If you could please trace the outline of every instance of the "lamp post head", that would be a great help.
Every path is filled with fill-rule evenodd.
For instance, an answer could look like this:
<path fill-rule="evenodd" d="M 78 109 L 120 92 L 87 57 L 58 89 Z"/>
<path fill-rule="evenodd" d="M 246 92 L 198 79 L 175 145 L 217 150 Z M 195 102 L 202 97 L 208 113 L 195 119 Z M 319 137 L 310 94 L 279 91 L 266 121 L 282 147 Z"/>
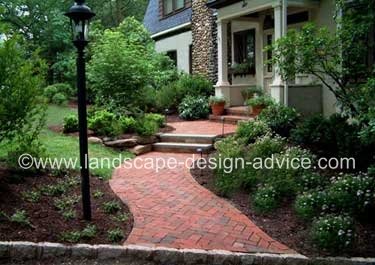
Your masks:
<path fill-rule="evenodd" d="M 87 5 L 85 5 L 84 0 L 76 0 L 74 4 L 65 15 L 70 18 L 73 36 L 73 43 L 78 44 L 85 46 L 88 41 L 89 29 L 89 25 L 90 21 L 95 15 Z"/>

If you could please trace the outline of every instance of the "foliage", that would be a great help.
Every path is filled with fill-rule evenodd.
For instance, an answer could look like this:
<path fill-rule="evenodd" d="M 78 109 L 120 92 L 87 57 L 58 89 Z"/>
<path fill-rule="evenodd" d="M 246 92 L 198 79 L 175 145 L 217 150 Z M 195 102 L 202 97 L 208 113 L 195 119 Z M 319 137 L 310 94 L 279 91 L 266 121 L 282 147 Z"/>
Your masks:
<path fill-rule="evenodd" d="M 188 120 L 196 120 L 200 119 L 205 118 L 209 115 L 209 107 L 208 102 L 206 97 L 202 96 L 186 96 L 182 101 L 180 104 L 178 108 L 179 112 L 179 116 L 183 119 Z"/>
<path fill-rule="evenodd" d="M 136 121 L 133 117 L 124 117 L 124 116 L 120 118 L 120 121 L 121 131 L 125 133 L 132 132 L 135 130 L 137 122 Z"/>
<path fill-rule="evenodd" d="M 290 133 L 291 129 L 295 128 L 300 116 L 295 109 L 291 108 L 278 104 L 276 105 L 272 105 L 263 110 L 258 117 L 258 118 L 266 123 L 275 133 L 280 135 L 284 137 L 288 137 Z"/>
<path fill-rule="evenodd" d="M 275 188 L 270 185 L 259 188 L 258 190 L 257 190 L 252 199 L 253 199 L 253 203 L 255 208 L 258 212 L 264 213 L 269 212 L 276 208 L 278 204 L 278 195 L 275 189 Z"/>
<path fill-rule="evenodd" d="M 222 104 L 226 102 L 225 98 L 221 96 L 210 96 L 209 99 L 209 104 L 211 105 L 218 104 Z"/>
<path fill-rule="evenodd" d="M 156 93 L 157 109 L 163 111 L 166 109 L 172 110 L 176 110 L 183 99 L 187 96 L 203 96 L 207 97 L 213 94 L 213 86 L 210 81 L 201 76 L 197 75 L 190 75 L 182 74 L 176 81 L 165 85 L 160 88 Z"/>
<path fill-rule="evenodd" d="M 148 119 L 144 116 L 145 117 L 140 117 L 137 121 L 135 128 L 136 133 L 141 136 L 151 136 L 158 132 L 159 128 L 158 124 L 154 120 Z"/>
<path fill-rule="evenodd" d="M 117 215 L 112 217 L 112 219 L 116 221 L 117 222 L 125 222 L 129 220 L 129 216 L 126 214 L 119 214 Z"/>
<path fill-rule="evenodd" d="M 266 135 L 266 134 L 271 132 L 271 130 L 267 125 L 267 124 L 262 121 L 257 120 L 253 120 L 251 121 L 241 122 L 237 128 L 235 136 L 246 144 L 249 144 L 255 142 L 256 138 Z"/>
<path fill-rule="evenodd" d="M 272 105 L 275 104 L 274 100 L 270 97 L 265 95 L 261 96 L 260 96 L 248 99 L 246 102 L 246 105 L 254 107 L 257 106 L 267 107 Z"/>
<path fill-rule="evenodd" d="M 75 231 L 63 232 L 60 237 L 61 239 L 62 240 L 71 243 L 76 243 L 80 241 L 82 239 L 91 239 L 95 237 L 97 233 L 97 229 L 95 225 L 91 225 L 89 224 L 81 231 Z"/>
<path fill-rule="evenodd" d="M 119 27 L 112 30 L 105 30 L 101 37 L 95 42 L 92 51 L 92 58 L 88 67 L 88 77 L 90 85 L 91 93 L 95 95 L 95 102 L 99 105 L 105 105 L 112 100 L 116 106 L 122 106 L 132 110 L 133 107 L 140 108 L 144 108 L 144 98 L 143 94 L 145 87 L 151 86 L 156 82 L 160 75 L 160 68 L 161 60 L 167 60 L 155 51 L 153 42 L 149 34 L 142 24 L 133 18 L 126 18 Z M 172 68 L 165 67 L 168 71 Z"/>
<path fill-rule="evenodd" d="M 63 128 L 63 132 L 66 133 L 70 133 L 77 132 L 79 128 L 78 119 L 77 115 L 73 114 L 69 114 L 71 115 L 65 117 L 64 119 Z"/>
<path fill-rule="evenodd" d="M 27 214 L 25 210 L 18 210 L 11 216 L 10 216 L 9 220 L 14 223 L 16 223 L 22 226 L 25 226 L 30 227 L 31 225 L 31 223 Z"/>
<path fill-rule="evenodd" d="M 93 197 L 97 199 L 98 198 L 100 198 L 104 196 L 104 193 L 102 192 L 103 191 L 97 190 L 93 193 Z"/>
<path fill-rule="evenodd" d="M 147 120 L 155 122 L 160 128 L 165 126 L 166 122 L 166 117 L 164 115 L 153 113 L 148 113 L 147 115 L 146 113 L 144 119 Z"/>
<path fill-rule="evenodd" d="M 67 97 L 62 93 L 56 93 L 52 98 L 51 103 L 58 105 L 66 105 L 67 103 Z"/>
<path fill-rule="evenodd" d="M 97 135 L 104 136 L 115 136 L 120 134 L 121 132 L 121 126 L 118 119 L 115 114 L 112 113 L 106 110 L 99 110 L 95 112 L 94 113 L 94 114 L 88 118 L 88 128 L 94 131 Z"/>
<path fill-rule="evenodd" d="M 312 228 L 312 238 L 319 247 L 324 249 L 336 251 L 350 247 L 353 243 L 354 239 L 354 227 L 353 220 L 349 217 L 345 216 L 341 216 L 327 215 L 320 218 L 313 223 Z"/>
<path fill-rule="evenodd" d="M 120 242 L 124 237 L 124 235 L 121 229 L 119 228 L 114 228 L 116 229 L 109 230 L 108 233 L 108 239 L 112 242 L 117 243 L 115 242 Z"/>
<path fill-rule="evenodd" d="M 87 225 L 81 232 L 81 237 L 83 238 L 90 239 L 95 237 L 97 233 L 97 229 L 95 225 Z"/>
<path fill-rule="evenodd" d="M 262 88 L 257 86 L 252 86 L 242 90 L 241 93 L 245 101 L 251 98 L 255 95 L 259 96 L 263 96 L 264 94 L 264 92 Z"/>
<path fill-rule="evenodd" d="M 39 201 L 41 197 L 41 195 L 40 191 L 26 191 L 28 192 L 24 192 L 23 191 L 22 196 L 26 201 L 34 203 L 40 202 Z"/>
<path fill-rule="evenodd" d="M 121 207 L 119 203 L 115 201 L 108 201 L 110 202 L 105 202 L 103 205 L 103 211 L 107 214 L 114 214 L 121 210 Z"/>
<path fill-rule="evenodd" d="M 10 140 L 27 130 L 31 130 L 35 123 L 39 124 L 43 117 L 42 113 L 44 108 L 40 103 L 41 88 L 42 84 L 43 63 L 35 57 L 27 59 L 23 47 L 16 42 L 16 39 L 11 39 L 0 44 L 0 142 L 6 139 Z M 39 132 L 35 132 L 37 135 Z"/>

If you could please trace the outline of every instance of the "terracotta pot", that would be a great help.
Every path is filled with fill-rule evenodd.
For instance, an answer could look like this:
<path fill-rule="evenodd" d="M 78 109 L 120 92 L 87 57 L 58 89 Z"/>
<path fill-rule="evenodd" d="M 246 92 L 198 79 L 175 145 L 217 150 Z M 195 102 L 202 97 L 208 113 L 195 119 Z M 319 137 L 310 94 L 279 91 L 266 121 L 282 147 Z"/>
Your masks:
<path fill-rule="evenodd" d="M 254 115 L 256 116 L 260 114 L 265 107 L 264 105 L 257 105 L 252 107 L 252 111 L 253 115 Z"/>
<path fill-rule="evenodd" d="M 222 115 L 224 113 L 225 107 L 225 102 L 221 102 L 223 103 L 216 103 L 211 105 L 211 107 L 213 115 L 218 116 Z"/>

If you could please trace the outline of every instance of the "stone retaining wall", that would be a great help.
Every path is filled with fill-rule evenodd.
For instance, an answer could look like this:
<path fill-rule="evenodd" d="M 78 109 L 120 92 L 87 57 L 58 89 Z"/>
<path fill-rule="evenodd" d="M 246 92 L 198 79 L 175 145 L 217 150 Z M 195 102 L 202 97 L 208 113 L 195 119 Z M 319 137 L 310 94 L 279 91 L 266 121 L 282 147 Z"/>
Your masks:
<path fill-rule="evenodd" d="M 284 265 L 282 264 L 294 265 L 375 265 L 375 258 L 318 258 L 310 259 L 300 255 L 254 253 L 252 254 L 213 250 L 211 251 L 188 249 L 181 250 L 165 248 L 155 248 L 132 245 L 124 246 L 100 245 L 92 245 L 80 244 L 71 246 L 55 243 L 6 242 L 0 242 L 0 263 L 8 262 L 27 261 L 33 260 L 37 261 L 44 260 L 64 260 L 68 259 L 73 260 L 93 260 L 107 262 L 113 260 L 122 264 L 135 264 L 186 265 L 232 265 Z"/>

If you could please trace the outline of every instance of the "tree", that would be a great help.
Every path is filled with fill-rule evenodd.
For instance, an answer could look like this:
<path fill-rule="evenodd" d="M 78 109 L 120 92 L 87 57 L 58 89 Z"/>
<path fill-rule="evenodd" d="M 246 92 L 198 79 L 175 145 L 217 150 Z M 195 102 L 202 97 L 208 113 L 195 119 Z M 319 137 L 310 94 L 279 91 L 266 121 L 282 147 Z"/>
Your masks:
<path fill-rule="evenodd" d="M 0 44 L 0 142 L 4 140 L 10 140 L 21 133 L 26 128 L 34 126 L 36 120 L 39 120 L 41 111 L 43 107 L 40 101 L 41 89 L 43 82 L 43 77 L 44 67 L 43 62 L 37 59 L 26 59 L 25 53 L 22 47 L 17 43 L 15 37 Z"/>
<path fill-rule="evenodd" d="M 279 64 L 280 72 L 285 81 L 295 77 L 295 73 L 301 73 L 310 74 L 318 78 L 335 95 L 342 110 L 351 116 L 355 116 L 359 114 L 360 110 L 356 100 L 361 92 L 360 85 L 368 79 L 373 73 L 373 66 L 369 66 L 364 58 L 368 58 L 368 51 L 373 49 L 374 42 L 369 41 L 369 33 L 374 30 L 375 10 L 375 0 L 361 0 L 355 1 L 356 5 L 348 6 L 347 1 L 337 1 L 338 10 L 344 15 L 335 18 L 339 26 L 335 33 L 331 32 L 326 28 L 319 28 L 315 25 L 311 23 L 304 26 L 301 31 L 290 30 L 286 36 L 280 39 L 270 48 L 273 52 L 273 63 Z"/>

